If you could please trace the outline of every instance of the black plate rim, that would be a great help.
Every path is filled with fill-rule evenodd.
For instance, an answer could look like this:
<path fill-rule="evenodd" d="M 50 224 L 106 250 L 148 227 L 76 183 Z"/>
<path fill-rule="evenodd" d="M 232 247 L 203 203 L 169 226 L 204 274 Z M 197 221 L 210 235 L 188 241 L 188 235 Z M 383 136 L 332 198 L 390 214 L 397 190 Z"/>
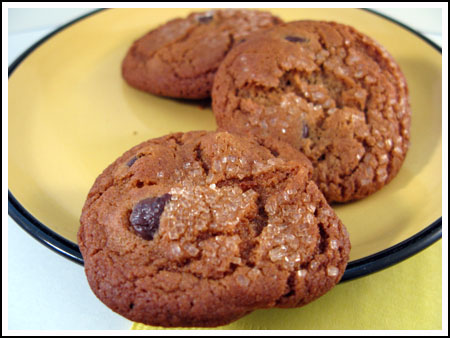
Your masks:
<path fill-rule="evenodd" d="M 406 259 L 418 253 L 429 246 L 434 243 L 442 237 L 442 216 L 421 231 L 409 238 L 393 246 L 376 253 L 348 263 L 346 270 L 340 282 L 348 281 L 365 276 L 389 267 Z M 83 266 L 84 262 L 78 245 L 56 233 L 38 220 L 26 210 L 8 188 L 8 213 L 15 222 L 34 238 L 47 247 L 66 258 Z M 21 54 L 8 68 L 8 79 L 20 63 L 39 46 L 54 35 L 77 22 L 85 18 L 100 12 L 105 9 L 98 9 L 77 18 L 58 28 L 38 41 Z M 442 49 L 435 43 L 410 27 L 387 16 L 369 9 L 364 10 L 379 16 L 400 26 L 422 39 L 442 54 Z"/>

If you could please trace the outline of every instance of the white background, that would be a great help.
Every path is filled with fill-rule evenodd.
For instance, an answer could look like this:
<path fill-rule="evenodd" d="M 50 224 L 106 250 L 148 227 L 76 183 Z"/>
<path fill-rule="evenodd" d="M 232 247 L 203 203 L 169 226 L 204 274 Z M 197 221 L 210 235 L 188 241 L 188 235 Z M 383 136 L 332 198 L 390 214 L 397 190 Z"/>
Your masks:
<path fill-rule="evenodd" d="M 62 257 L 45 247 L 26 233 L 8 215 L 7 241 L 8 245 L 7 298 L 7 324 L 9 330 L 58 330 L 69 329 L 73 330 L 92 329 L 129 329 L 132 323 L 111 311 L 95 297 L 89 288 L 82 267 Z M 34 43 L 58 27 L 94 9 L 30 9 L 8 8 L 8 65 L 12 63 L 18 56 Z M 413 9 L 397 8 L 376 10 L 407 25 L 423 34 L 438 44 L 442 46 L 442 9 Z M 6 313 L 2 312 L 3 319 Z"/>

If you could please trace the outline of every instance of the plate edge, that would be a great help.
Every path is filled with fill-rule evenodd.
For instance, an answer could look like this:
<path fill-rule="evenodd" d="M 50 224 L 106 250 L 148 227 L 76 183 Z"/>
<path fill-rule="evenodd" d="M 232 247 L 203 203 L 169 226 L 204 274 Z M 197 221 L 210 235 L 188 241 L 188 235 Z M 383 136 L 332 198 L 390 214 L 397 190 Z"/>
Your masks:
<path fill-rule="evenodd" d="M 399 21 L 379 12 L 376 11 L 368 8 L 360 8 L 363 10 L 383 18 L 396 24 L 417 36 L 426 42 L 442 54 L 442 47 L 427 37 L 416 30 Z"/>
<path fill-rule="evenodd" d="M 8 214 L 18 225 L 39 242 L 57 253 L 68 259 L 81 265 L 85 265 L 80 251 L 78 245 L 56 233 L 39 221 L 25 209 L 8 189 Z"/>
<path fill-rule="evenodd" d="M 388 248 L 374 254 L 349 262 L 345 272 L 340 282 L 345 282 L 377 272 L 390 267 L 400 262 L 417 254 L 442 238 L 442 216 L 424 229 L 407 239 Z"/>
<path fill-rule="evenodd" d="M 75 23 L 100 12 L 105 10 L 103 7 L 98 9 L 94 10 L 83 15 L 57 28 L 53 31 L 48 34 L 37 41 L 16 58 L 8 67 L 8 79 L 20 63 L 32 52 L 38 47 L 53 36 Z"/>

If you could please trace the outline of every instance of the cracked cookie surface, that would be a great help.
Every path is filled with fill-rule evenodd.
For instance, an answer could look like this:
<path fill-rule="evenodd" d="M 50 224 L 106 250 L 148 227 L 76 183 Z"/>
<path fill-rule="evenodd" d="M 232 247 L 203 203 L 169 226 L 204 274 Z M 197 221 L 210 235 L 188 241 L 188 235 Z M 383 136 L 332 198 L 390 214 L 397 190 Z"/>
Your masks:
<path fill-rule="evenodd" d="M 330 290 L 342 277 L 348 260 L 350 245 L 347 232 L 311 178 L 311 164 L 302 154 L 283 143 L 274 140 L 264 143 L 253 138 L 245 138 L 225 132 L 199 132 L 180 133 L 146 141 L 123 154 L 98 177 L 89 193 L 82 213 L 78 241 L 85 263 L 85 270 L 89 284 L 97 297 L 113 310 L 134 321 L 161 326 L 216 326 L 229 323 L 258 308 L 302 306 Z"/>
<path fill-rule="evenodd" d="M 383 47 L 351 27 L 331 22 L 309 21 L 299 21 L 279 25 L 261 34 L 256 34 L 232 50 L 223 61 L 215 77 L 212 95 L 212 105 L 219 128 L 240 134 L 253 134 L 263 138 L 270 136 L 286 142 L 303 152 L 311 161 L 314 167 L 314 179 L 329 202 L 345 202 L 363 198 L 380 189 L 397 174 L 405 158 L 409 145 L 410 113 L 407 84 L 399 66 Z"/>
<path fill-rule="evenodd" d="M 214 75 L 220 63 L 233 45 L 246 37 L 250 33 L 273 26 L 283 21 L 267 12 L 239 9 L 228 9 L 226 10 L 212 10 L 208 12 L 190 14 L 187 18 L 175 19 L 151 31 L 133 43 L 122 64 L 122 75 L 131 86 L 154 94 L 178 98 L 196 99 L 209 98 Z"/>

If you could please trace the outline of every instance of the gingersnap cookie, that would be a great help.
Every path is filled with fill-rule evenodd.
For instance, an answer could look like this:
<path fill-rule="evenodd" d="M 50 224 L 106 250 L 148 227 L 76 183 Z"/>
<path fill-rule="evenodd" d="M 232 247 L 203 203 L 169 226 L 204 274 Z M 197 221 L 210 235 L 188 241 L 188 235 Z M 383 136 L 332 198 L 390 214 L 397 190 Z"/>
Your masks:
<path fill-rule="evenodd" d="M 314 179 L 329 202 L 344 202 L 363 198 L 382 188 L 397 174 L 405 158 L 409 146 L 410 112 L 406 80 L 398 65 L 390 54 L 375 41 L 348 26 L 332 22 L 308 21 L 299 21 L 279 25 L 261 34 L 255 34 L 245 42 L 236 46 L 225 58 L 216 75 L 212 95 L 212 106 L 219 127 L 238 134 L 255 134 L 263 138 L 270 136 L 286 142 L 303 152 L 311 161 L 314 167 Z"/>
<path fill-rule="evenodd" d="M 151 325 L 166 326 L 215 326 L 229 323 L 258 308 L 302 306 L 330 290 L 342 277 L 348 260 L 350 247 L 347 231 L 312 180 L 310 165 L 298 151 L 298 159 L 287 161 L 281 157 L 294 155 L 294 150 L 283 151 L 288 146 L 272 141 L 270 150 L 252 138 L 245 138 L 225 132 L 191 132 L 174 134 L 144 142 L 128 151 L 107 168 L 97 179 L 89 193 L 82 212 L 78 243 L 85 262 L 85 270 L 89 284 L 98 298 L 113 310 L 131 320 Z"/>
<path fill-rule="evenodd" d="M 239 9 L 229 9 L 227 10 L 213 10 L 206 12 L 190 14 L 187 18 L 174 19 L 148 33 L 133 43 L 122 63 L 122 73 L 124 78 L 131 86 L 150 93 L 177 98 L 197 99 L 208 98 L 210 94 L 214 75 L 220 63 L 229 50 L 237 43 L 253 32 L 271 27 L 282 22 L 280 19 L 267 12 Z"/>

